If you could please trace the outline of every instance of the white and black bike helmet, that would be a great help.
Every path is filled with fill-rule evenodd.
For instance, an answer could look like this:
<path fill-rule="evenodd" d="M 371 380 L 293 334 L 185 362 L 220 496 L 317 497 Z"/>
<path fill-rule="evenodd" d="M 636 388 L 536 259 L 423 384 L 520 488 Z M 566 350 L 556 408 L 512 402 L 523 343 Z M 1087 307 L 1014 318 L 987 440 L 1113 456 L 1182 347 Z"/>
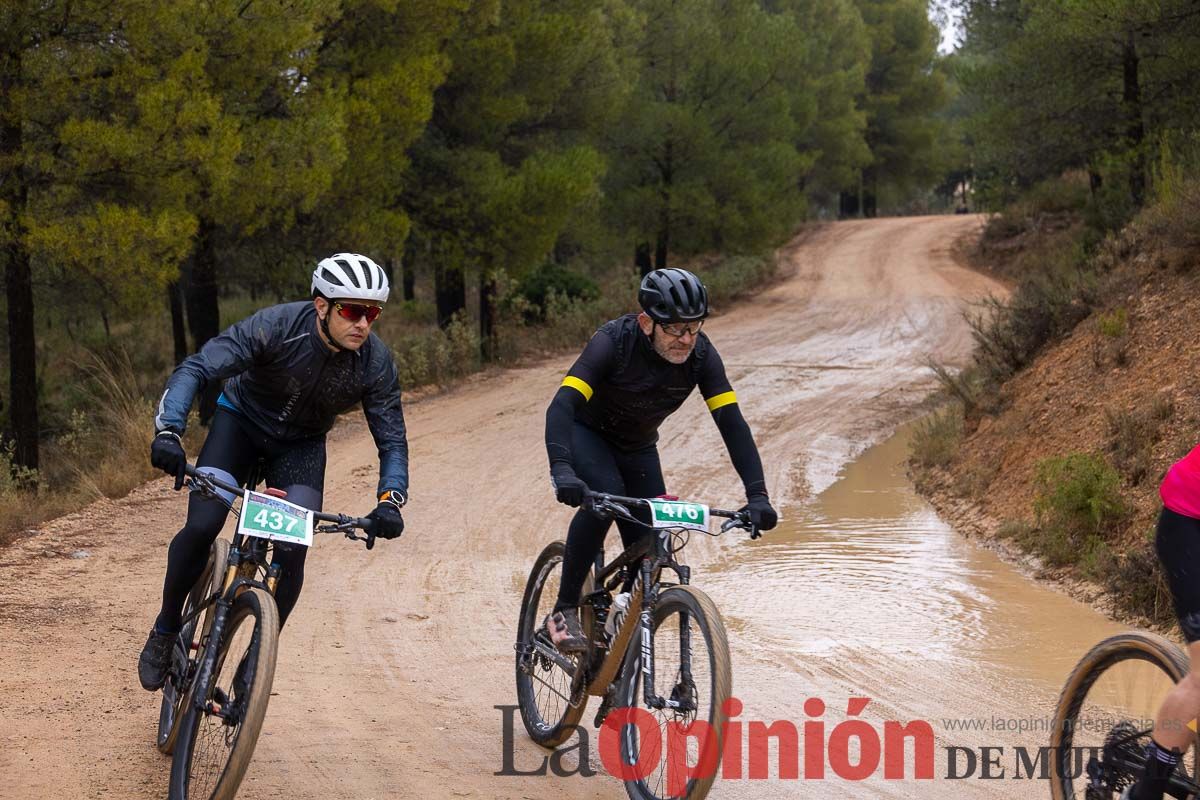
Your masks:
<path fill-rule="evenodd" d="M 367 256 L 351 253 L 338 253 L 319 262 L 312 276 L 312 295 L 328 299 L 349 300 L 380 304 L 386 303 L 389 295 L 389 282 L 383 269 Z"/>

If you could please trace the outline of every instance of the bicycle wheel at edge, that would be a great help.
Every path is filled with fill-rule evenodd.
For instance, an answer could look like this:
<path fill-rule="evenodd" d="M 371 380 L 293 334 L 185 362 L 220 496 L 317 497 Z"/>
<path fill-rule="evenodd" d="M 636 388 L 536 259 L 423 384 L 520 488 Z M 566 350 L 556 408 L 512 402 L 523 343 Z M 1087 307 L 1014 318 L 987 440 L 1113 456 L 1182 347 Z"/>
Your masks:
<path fill-rule="evenodd" d="M 204 634 L 210 625 L 215 604 L 185 627 L 172 652 L 172 672 L 162 690 L 156 745 L 162 753 L 169 755 L 173 752 L 188 695 L 176 682 L 186 667 L 186 659 L 197 659 L 202 651 Z M 228 559 L 229 545 L 228 540 L 217 538 L 212 544 L 208 562 L 203 573 L 188 595 L 182 615 L 185 619 L 192 614 L 196 606 L 221 588 Z M 191 648 L 184 654 L 182 642 L 198 643 L 200 648 L 193 654 Z"/>
<path fill-rule="evenodd" d="M 522 651 L 541 630 L 544 617 L 551 612 L 556 601 L 565 550 L 565 542 L 555 541 L 545 547 L 537 559 L 527 581 L 522 602 L 518 627 L 515 676 L 519 708 L 524 725 L 531 738 L 540 745 L 551 748 L 558 746 L 572 734 L 586 707 L 586 694 L 575 707 L 569 704 L 573 675 L 545 656 Z"/>
<path fill-rule="evenodd" d="M 731 665 L 725 627 L 716 606 L 707 595 L 692 586 L 674 586 L 662 591 L 653 609 L 655 692 L 669 699 L 691 695 L 696 701 L 696 711 L 688 713 L 642 709 L 658 720 L 660 748 L 658 762 L 642 777 L 624 781 L 627 792 L 633 800 L 664 800 L 669 797 L 699 800 L 707 796 L 716 775 L 722 750 L 726 716 L 724 706 L 732 691 Z M 643 707 L 641 651 L 636 635 L 626 654 L 616 707 Z M 714 760 L 711 771 L 688 780 L 682 794 L 667 794 L 668 759 L 676 757 L 676 770 L 699 764 L 702 748 Z M 686 737 L 687 751 L 673 754 L 668 751 L 668 725 L 676 723 L 680 732 L 687 733 L 696 720 L 706 721 L 712 737 L 702 744 L 692 737 Z M 624 724 L 619 734 L 620 756 L 623 765 L 639 764 L 640 745 L 635 724 Z M 679 620 L 687 615 L 690 644 L 692 687 L 684 686 L 678 665 L 681 648 Z M 697 645 L 702 641 L 707 654 L 699 653 Z"/>
<path fill-rule="evenodd" d="M 274 598 L 263 589 L 251 588 L 239 595 L 230 611 L 223 637 L 214 654 L 211 645 L 204 657 L 214 659 L 213 677 L 208 695 L 208 706 L 216 705 L 223 711 L 233 710 L 237 716 L 235 725 L 209 711 L 200 712 L 190 703 L 182 724 L 170 775 L 170 800 L 232 800 L 246 771 L 265 717 L 275 668 L 279 630 L 279 618 Z M 244 660 L 246 664 L 242 689 L 233 688 Z"/>
<path fill-rule="evenodd" d="M 1143 750 L 1158 707 L 1169 688 L 1188 673 L 1188 659 L 1178 646 L 1158 635 L 1142 632 L 1127 632 L 1101 641 L 1083 656 L 1068 677 L 1057 703 L 1051 729 L 1051 795 L 1054 800 L 1089 800 L 1093 796 L 1116 797 L 1122 787 L 1136 778 L 1144 759 Z M 1117 725 L 1125 725 L 1130 732 L 1147 731 L 1146 735 L 1130 739 L 1128 747 L 1129 758 L 1121 760 L 1118 781 L 1099 794 L 1089 793 L 1087 767 L 1098 752 L 1107 754 L 1114 751 L 1104 746 Z M 1177 775 L 1194 781 L 1200 761 L 1200 755 L 1194 745 L 1177 770 Z M 1137 720 L 1127 719 L 1120 711 L 1136 705 Z M 1147 695 L 1134 703 L 1116 695 Z M 1136 665 L 1137 684 L 1122 692 L 1123 686 L 1133 680 Z M 1115 672 L 1117 667 L 1129 674 L 1123 683 Z M 1085 702 L 1090 704 L 1082 717 Z"/>

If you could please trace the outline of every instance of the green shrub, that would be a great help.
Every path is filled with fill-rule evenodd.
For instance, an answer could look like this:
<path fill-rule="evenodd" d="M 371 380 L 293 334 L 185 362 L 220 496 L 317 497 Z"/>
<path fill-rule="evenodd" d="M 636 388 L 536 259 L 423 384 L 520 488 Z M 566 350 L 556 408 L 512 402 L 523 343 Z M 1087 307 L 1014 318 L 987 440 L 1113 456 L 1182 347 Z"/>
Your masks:
<path fill-rule="evenodd" d="M 1093 365 L 1098 369 L 1103 369 L 1109 362 L 1122 367 L 1128 365 L 1130 337 L 1127 311 L 1123 308 L 1118 308 L 1110 312 L 1098 314 L 1093 321 L 1097 335 L 1091 339 L 1091 349 Z"/>
<path fill-rule="evenodd" d="M 1079 566 L 1083 575 L 1091 581 L 1102 582 L 1113 573 L 1116 563 L 1116 558 L 1108 544 L 1097 536 L 1089 536 L 1085 542 L 1085 545 L 1079 560 Z"/>
<path fill-rule="evenodd" d="M 975 359 L 992 383 L 1001 383 L 1032 361 L 1045 345 L 1070 331 L 1089 314 L 1096 301 L 1096 281 L 1094 275 L 1077 270 L 1064 270 L 1029 277 L 1021 283 L 1007 302 L 991 296 L 979 303 L 977 313 L 968 315 L 967 320 L 978 348 Z"/>
<path fill-rule="evenodd" d="M 1000 538 L 1013 539 L 1027 544 L 1036 533 L 1036 528 L 1029 522 L 1025 520 L 1006 520 L 1001 523 L 995 534 Z"/>
<path fill-rule="evenodd" d="M 1097 330 L 1103 336 L 1114 339 L 1124 337 L 1128 331 L 1128 316 L 1125 308 L 1117 308 L 1111 312 L 1099 314 L 1097 318 Z"/>
<path fill-rule="evenodd" d="M 943 393 L 957 400 L 962 406 L 963 414 L 969 416 L 974 414 L 980 409 L 993 410 L 998 404 L 995 396 L 988 396 L 984 376 L 976 365 L 958 372 L 930 358 L 925 364 L 933 373 L 942 389 Z"/>
<path fill-rule="evenodd" d="M 972 499 L 978 499 L 983 497 L 992 483 L 998 475 L 1000 470 L 1000 464 L 994 461 L 988 461 L 960 471 L 955 481 L 955 490 L 960 496 Z"/>
<path fill-rule="evenodd" d="M 737 255 L 724 258 L 710 265 L 695 268 L 709 292 L 711 304 L 727 303 L 762 285 L 766 281 L 775 274 L 775 259 L 768 255 Z"/>
<path fill-rule="evenodd" d="M 910 461 L 919 468 L 938 468 L 947 466 L 958 452 L 963 436 L 963 419 L 962 406 L 956 402 L 943 409 L 934 412 L 917 422 L 910 443 Z"/>
<path fill-rule="evenodd" d="M 1133 226 L 1140 233 L 1164 251 L 1168 262 L 1180 269 L 1190 269 L 1195 265 L 1200 248 L 1200 217 L 1195 213 L 1200 204 L 1200 178 L 1178 178 L 1158 201 L 1148 206 L 1140 213 Z"/>
<path fill-rule="evenodd" d="M 1106 408 L 1104 412 L 1108 436 L 1108 447 L 1115 467 L 1132 485 L 1137 486 L 1148 476 L 1153 458 L 1153 446 L 1159 439 L 1163 423 L 1173 414 L 1174 408 L 1172 399 L 1166 395 L 1156 395 L 1152 401 L 1141 403 L 1132 410 Z"/>
<path fill-rule="evenodd" d="M 1134 544 L 1124 553 L 1110 558 L 1099 576 L 1123 610 L 1141 615 L 1161 625 L 1170 625 L 1175 619 L 1168 588 L 1157 557 L 1151 537 Z"/>
<path fill-rule="evenodd" d="M 1075 213 L 1084 211 L 1089 204 L 1091 191 L 1087 175 L 1081 171 L 1073 171 L 1056 178 L 1043 181 L 1030 188 L 1021 199 L 1019 206 L 1028 215 Z"/>
<path fill-rule="evenodd" d="M 572 300 L 594 300 L 599 294 L 599 288 L 596 282 L 590 278 L 554 262 L 547 262 L 528 274 L 517 285 L 513 296 L 522 298 L 530 304 L 526 309 L 526 317 L 528 322 L 545 320 L 548 303 L 554 295 Z"/>
<path fill-rule="evenodd" d="M 1045 459 L 1038 463 L 1034 505 L 1042 540 L 1041 548 L 1055 565 L 1076 561 L 1094 544 L 1090 540 L 1127 516 L 1127 508 L 1120 492 L 1120 479 L 1116 471 L 1100 457 L 1084 453 L 1075 453 L 1065 456 Z"/>
<path fill-rule="evenodd" d="M 25 467 L 15 463 L 14 457 L 15 451 L 15 441 L 0 442 L 0 496 L 10 496 L 16 493 L 31 490 L 35 491 L 42 482 L 38 470 Z"/>
<path fill-rule="evenodd" d="M 428 385 L 445 385 L 455 379 L 478 370 L 480 365 L 479 330 L 471 320 L 461 315 L 456 315 L 444 330 L 434 327 L 413 330 L 396 338 L 392 348 L 402 388 L 406 390 Z"/>

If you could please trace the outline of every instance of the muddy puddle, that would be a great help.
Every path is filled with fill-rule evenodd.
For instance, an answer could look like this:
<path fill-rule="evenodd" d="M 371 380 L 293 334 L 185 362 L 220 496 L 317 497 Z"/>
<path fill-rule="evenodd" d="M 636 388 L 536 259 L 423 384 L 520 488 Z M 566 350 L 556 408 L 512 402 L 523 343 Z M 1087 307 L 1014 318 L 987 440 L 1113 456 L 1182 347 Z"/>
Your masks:
<path fill-rule="evenodd" d="M 963 538 L 942 521 L 914 491 L 904 473 L 909 433 L 904 430 L 845 466 L 834 483 L 808 504 L 790 509 L 787 520 L 760 542 L 730 546 L 695 579 L 714 597 L 726 618 L 734 664 L 734 694 L 746 704 L 743 719 L 800 724 L 815 718 L 804 712 L 806 699 L 822 699 L 826 735 L 845 719 L 849 697 L 871 698 L 861 715 L 882 733 L 884 721 L 927 721 L 935 734 L 934 780 L 916 780 L 910 751 L 904 780 L 883 780 L 883 768 L 861 783 L 840 778 L 827 767 L 822 796 L 852 796 L 869 786 L 871 796 L 1044 796 L 1049 787 L 1020 769 L 1020 747 L 1032 757 L 1047 743 L 1049 720 L 1062 683 L 1079 656 L 1100 639 L 1122 629 L 1087 606 L 1033 581 L 990 551 Z M 812 797 L 812 780 L 780 780 L 774 750 L 768 781 L 725 781 L 721 797 Z M 982 779 L 981 747 L 1004 748 L 989 754 L 999 762 L 989 772 L 1004 778 Z M 960 751 L 949 765 L 951 746 L 969 749 L 977 757 L 972 776 L 966 776 L 971 757 Z"/>

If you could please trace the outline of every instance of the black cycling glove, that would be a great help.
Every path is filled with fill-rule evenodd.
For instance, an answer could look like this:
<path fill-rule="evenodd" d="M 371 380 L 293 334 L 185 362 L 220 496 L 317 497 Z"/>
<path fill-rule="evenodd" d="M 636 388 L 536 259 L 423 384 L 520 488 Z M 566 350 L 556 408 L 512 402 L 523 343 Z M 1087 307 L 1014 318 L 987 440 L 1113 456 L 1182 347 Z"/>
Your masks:
<path fill-rule="evenodd" d="M 373 532 L 376 537 L 386 539 L 394 539 L 400 536 L 404 529 L 404 523 L 398 505 L 390 501 L 381 501 L 373 511 L 367 517 L 375 522 Z"/>
<path fill-rule="evenodd" d="M 152 466 L 174 476 L 175 480 L 174 490 L 179 491 L 184 483 L 187 458 L 179 436 L 171 431 L 162 431 L 153 439 L 150 451 L 150 458 Z"/>
<path fill-rule="evenodd" d="M 748 503 L 742 510 L 749 512 L 750 520 L 759 530 L 768 531 L 776 527 L 778 520 L 778 514 L 771 505 L 766 494 L 753 494 L 748 499 Z"/>
<path fill-rule="evenodd" d="M 558 502 L 574 507 L 579 507 L 588 489 L 587 485 L 577 476 L 571 466 L 562 462 L 557 462 L 551 466 L 551 483 L 555 490 Z"/>

